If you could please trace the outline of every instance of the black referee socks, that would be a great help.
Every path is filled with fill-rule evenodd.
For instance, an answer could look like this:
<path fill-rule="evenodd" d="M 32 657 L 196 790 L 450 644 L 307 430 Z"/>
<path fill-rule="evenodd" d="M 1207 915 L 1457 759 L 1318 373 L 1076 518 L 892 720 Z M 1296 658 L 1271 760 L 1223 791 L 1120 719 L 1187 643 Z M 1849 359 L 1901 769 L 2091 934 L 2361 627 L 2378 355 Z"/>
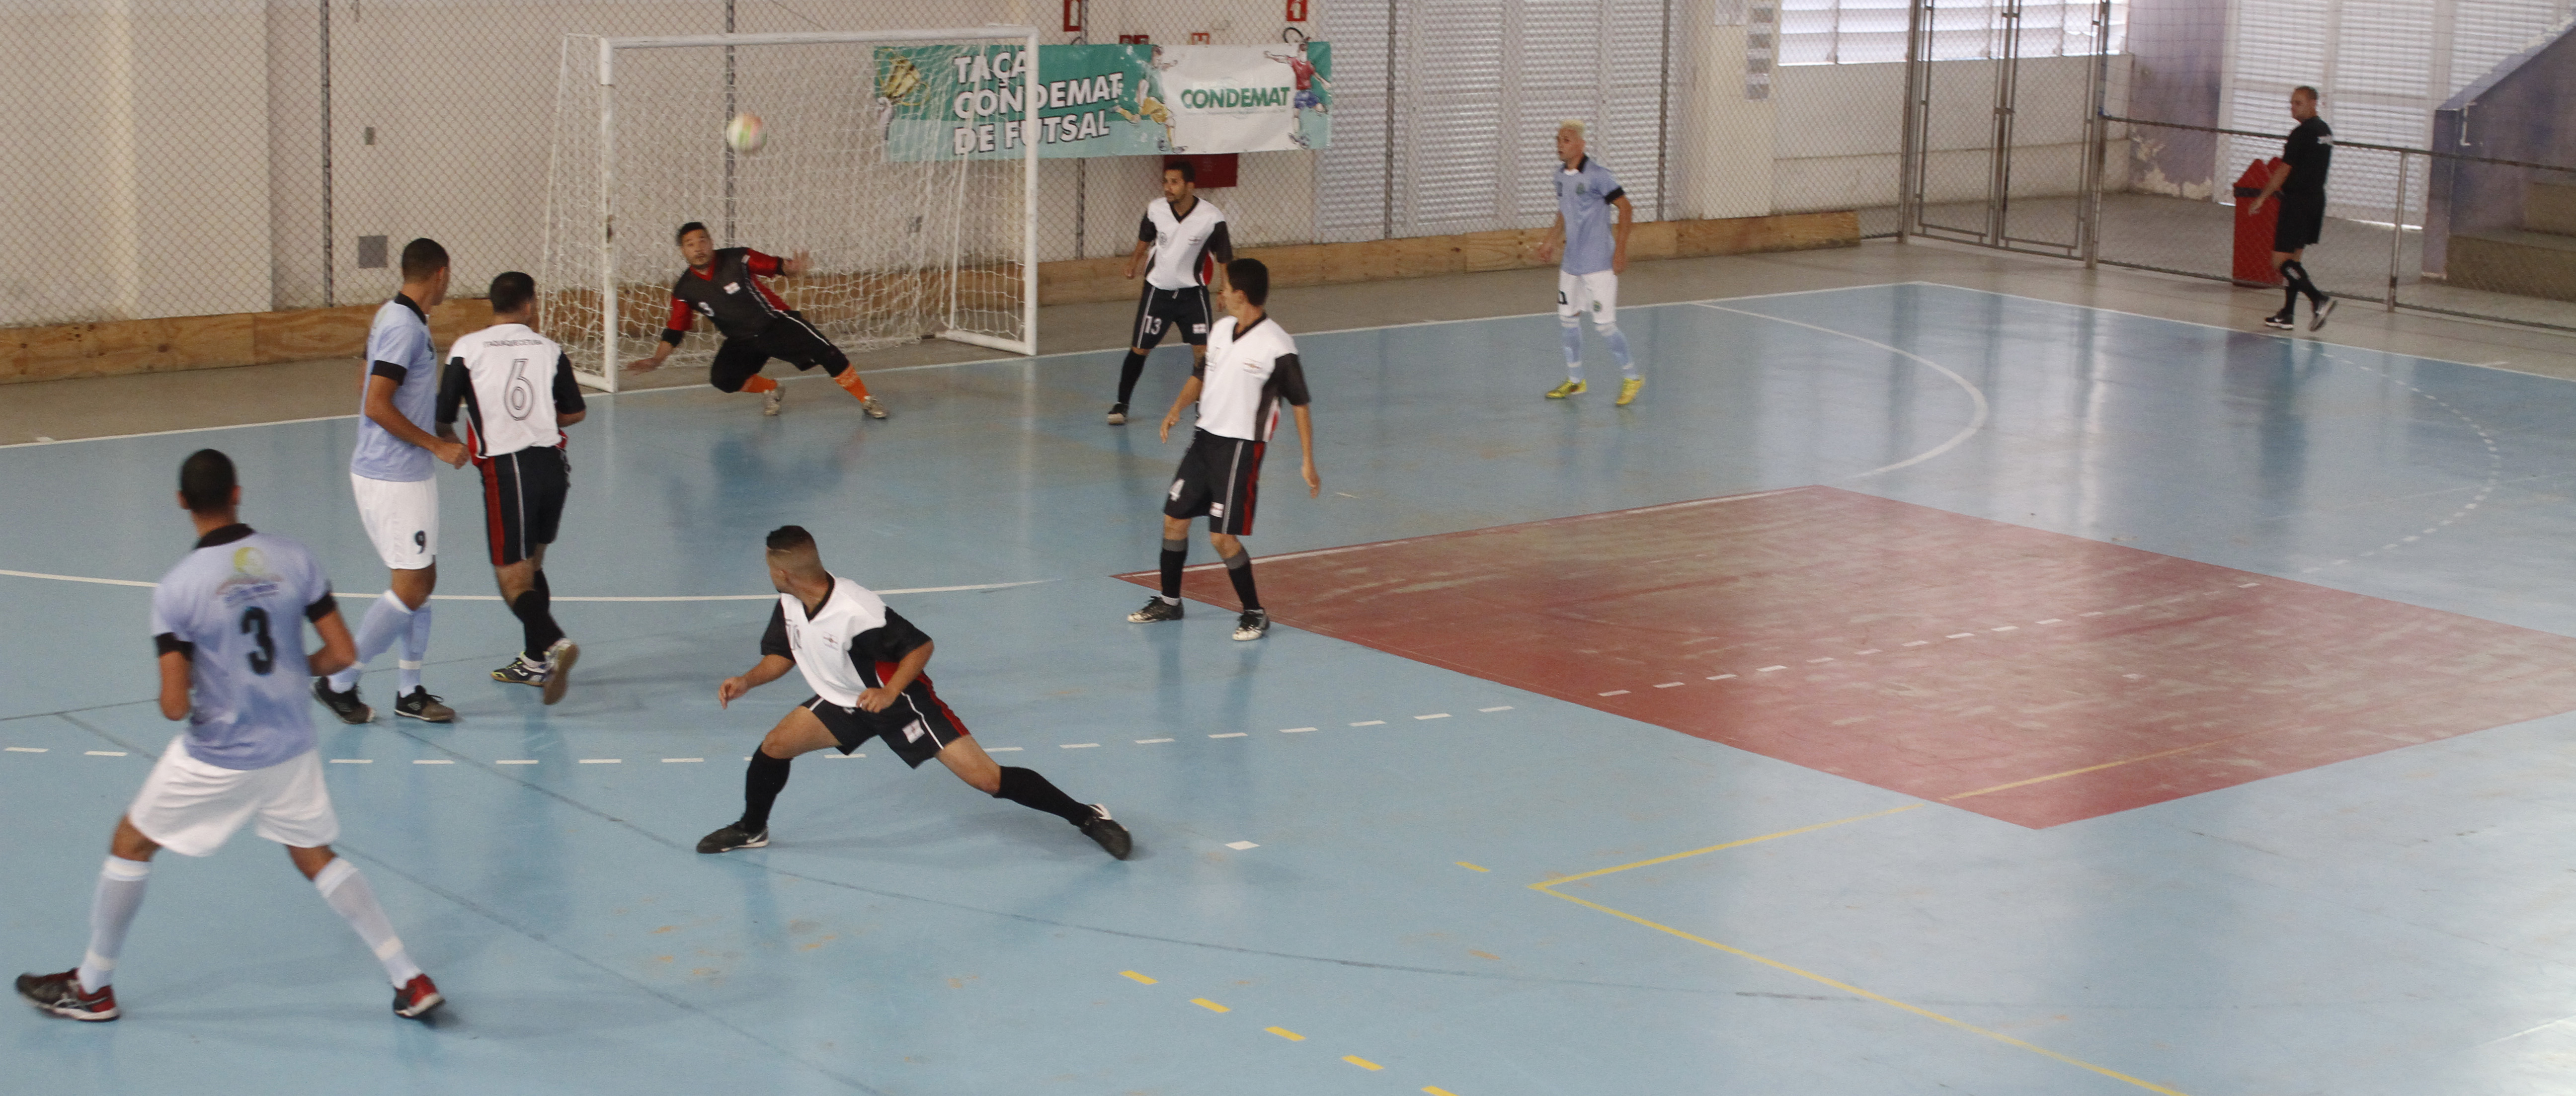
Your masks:
<path fill-rule="evenodd" d="M 1161 593 L 1166 600 L 1177 601 L 1180 595 L 1183 569 L 1187 556 L 1187 539 L 1171 540 L 1162 541 L 1162 549 L 1160 557 Z"/>
<path fill-rule="evenodd" d="M 763 750 L 756 749 L 746 770 L 745 785 L 745 810 L 739 825 L 746 833 L 757 834 L 765 831 L 774 802 L 789 780 L 792 760 L 772 757 Z"/>
<path fill-rule="evenodd" d="M 2312 303 L 2323 299 L 2324 294 L 2315 287 L 2302 263 L 2295 259 L 2283 263 L 2280 269 L 2284 276 L 2285 286 L 2291 292 L 2307 296 Z M 2296 298 L 2292 298 L 2289 303 L 2294 306 Z"/>
<path fill-rule="evenodd" d="M 1032 809 L 1056 815 L 1077 826 L 1090 822 L 1097 815 L 1093 809 L 1074 800 L 1034 770 L 1018 767 L 1001 767 L 1000 772 L 1000 786 L 995 795 Z"/>

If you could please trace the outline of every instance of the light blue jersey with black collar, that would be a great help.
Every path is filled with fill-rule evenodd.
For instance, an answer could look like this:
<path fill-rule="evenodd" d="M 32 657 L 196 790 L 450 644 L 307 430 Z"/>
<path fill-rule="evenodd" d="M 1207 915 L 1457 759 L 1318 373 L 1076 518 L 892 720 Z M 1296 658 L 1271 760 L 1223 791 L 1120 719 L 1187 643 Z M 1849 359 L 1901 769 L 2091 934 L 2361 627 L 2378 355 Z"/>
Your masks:
<path fill-rule="evenodd" d="M 1579 275 L 1610 271 L 1614 254 L 1617 211 L 1612 203 L 1625 194 L 1610 170 L 1586 156 L 1572 169 L 1559 168 L 1554 174 L 1557 200 L 1564 223 L 1565 243 L 1561 264 L 1562 272 Z"/>
<path fill-rule="evenodd" d="M 179 653 L 189 659 L 191 694 L 185 748 L 197 761 L 232 770 L 262 769 L 286 761 L 314 748 L 304 624 L 336 612 L 336 604 L 322 569 L 301 543 L 234 524 L 211 532 L 161 579 L 152 596 L 151 629 L 159 654 Z"/>

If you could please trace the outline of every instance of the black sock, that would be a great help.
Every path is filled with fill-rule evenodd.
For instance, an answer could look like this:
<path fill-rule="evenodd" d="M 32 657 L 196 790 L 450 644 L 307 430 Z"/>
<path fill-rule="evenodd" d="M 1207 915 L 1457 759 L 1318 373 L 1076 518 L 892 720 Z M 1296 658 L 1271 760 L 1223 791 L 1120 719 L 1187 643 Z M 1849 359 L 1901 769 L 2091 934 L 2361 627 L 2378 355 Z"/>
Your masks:
<path fill-rule="evenodd" d="M 1261 609 L 1252 574 L 1250 557 L 1248 551 L 1239 551 L 1235 556 L 1223 558 L 1230 579 L 1244 611 L 1257 611 Z"/>
<path fill-rule="evenodd" d="M 2290 281 L 2285 270 L 2284 275 L 2285 282 L 2284 289 L 2284 305 L 2281 315 L 2287 315 L 2293 314 L 2300 294 L 2296 284 Z"/>
<path fill-rule="evenodd" d="M 523 624 L 524 657 L 531 661 L 542 661 L 549 646 L 563 638 L 565 634 L 555 623 L 550 614 L 549 592 L 543 587 L 540 573 L 540 585 L 522 593 L 509 607 Z"/>
<path fill-rule="evenodd" d="M 1139 380 L 1147 357 L 1146 353 L 1137 351 L 1131 347 L 1122 363 L 1117 402 L 1121 404 L 1128 403 Z"/>
<path fill-rule="evenodd" d="M 1183 570 L 1187 556 L 1187 540 L 1164 540 L 1160 558 L 1161 582 L 1161 594 L 1167 600 L 1177 601 L 1180 596 Z"/>
<path fill-rule="evenodd" d="M 773 803 L 788 782 L 792 760 L 771 757 L 764 750 L 756 749 L 746 770 L 745 783 L 745 812 L 737 825 L 748 834 L 759 834 L 766 830 Z"/>
<path fill-rule="evenodd" d="M 2307 296 L 2312 303 L 2321 301 L 2325 295 L 2315 287 L 2303 265 L 2297 260 L 2291 260 L 2283 265 L 2282 269 L 2289 288 L 2293 291 Z"/>
<path fill-rule="evenodd" d="M 1096 817 L 1098 812 L 1067 795 L 1034 770 L 1017 767 L 1002 767 L 1000 771 L 1000 788 L 994 795 L 1033 809 L 1056 815 L 1077 826 L 1083 825 Z"/>

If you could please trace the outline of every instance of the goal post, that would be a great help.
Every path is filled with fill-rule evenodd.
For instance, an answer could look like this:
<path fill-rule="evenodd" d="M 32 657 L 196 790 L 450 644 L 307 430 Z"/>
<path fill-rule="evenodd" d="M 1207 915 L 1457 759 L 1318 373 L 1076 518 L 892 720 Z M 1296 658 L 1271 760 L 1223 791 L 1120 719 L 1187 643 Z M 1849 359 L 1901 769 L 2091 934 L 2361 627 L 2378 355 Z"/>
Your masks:
<path fill-rule="evenodd" d="M 786 306 L 848 353 L 935 337 L 1023 354 L 1035 354 L 1037 143 L 1025 139 L 1041 101 L 1038 33 L 1034 27 L 993 25 L 978 28 L 638 37 L 565 36 L 547 177 L 547 233 L 540 275 L 544 331 L 563 345 L 584 385 L 616 392 L 625 362 L 653 354 L 668 315 L 671 283 L 683 268 L 674 237 L 680 224 L 703 222 L 719 248 L 746 247 L 781 257 L 809 252 L 811 269 L 769 283 Z M 954 61 L 960 78 L 940 85 L 981 86 L 957 95 L 960 132 L 985 131 L 991 147 L 936 147 L 894 124 L 896 108 L 924 95 L 920 66 Z M 766 146 L 737 155 L 721 137 L 735 112 L 761 116 Z M 704 364 L 717 342 L 709 324 L 700 323 L 670 364 Z"/>

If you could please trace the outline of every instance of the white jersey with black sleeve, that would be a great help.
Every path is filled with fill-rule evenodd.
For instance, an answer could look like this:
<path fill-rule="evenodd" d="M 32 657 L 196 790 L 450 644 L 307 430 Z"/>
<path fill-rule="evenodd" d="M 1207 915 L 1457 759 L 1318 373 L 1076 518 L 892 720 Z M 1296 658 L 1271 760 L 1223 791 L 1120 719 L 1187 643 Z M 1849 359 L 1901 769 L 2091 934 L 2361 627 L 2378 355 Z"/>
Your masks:
<path fill-rule="evenodd" d="M 889 608 L 877 594 L 851 581 L 834 576 L 819 609 L 809 615 L 800 597 L 782 592 L 762 643 L 762 654 L 791 658 L 817 696 L 843 708 L 855 707 L 860 693 L 883 685 L 904 657 L 930 642 L 930 637 Z M 938 703 L 930 694 L 926 676 L 920 676 L 905 691 L 903 703 Z"/>
<path fill-rule="evenodd" d="M 1235 317 L 1221 317 L 1210 329 L 1207 359 L 1194 371 L 1203 382 L 1198 402 L 1197 429 L 1225 437 L 1266 443 L 1278 424 L 1280 401 L 1299 407 L 1308 406 L 1310 398 L 1294 340 L 1266 315 L 1238 334 Z"/>
<path fill-rule="evenodd" d="M 504 323 L 459 338 L 452 346 L 441 383 L 437 417 L 442 428 L 457 421 L 461 410 L 469 427 L 476 457 L 489 458 L 530 448 L 557 447 L 565 442 L 557 419 L 586 407 L 567 357 L 557 344 L 522 324 Z"/>
<path fill-rule="evenodd" d="M 151 629 L 159 654 L 181 653 L 190 664 L 190 709 L 184 743 L 191 758 L 227 770 L 256 770 L 282 763 L 315 748 L 309 713 L 309 673 L 302 626 L 336 612 L 336 603 L 323 570 L 301 543 L 235 523 L 209 533 L 161 579 L 152 596 Z"/>
<path fill-rule="evenodd" d="M 1213 203 L 1195 197 L 1186 217 L 1176 212 L 1168 200 L 1158 199 L 1150 202 L 1139 228 L 1139 241 L 1153 244 L 1145 278 L 1151 286 L 1168 291 L 1206 285 L 1202 260 L 1212 254 L 1220 263 L 1231 261 L 1233 254 L 1225 216 Z"/>

